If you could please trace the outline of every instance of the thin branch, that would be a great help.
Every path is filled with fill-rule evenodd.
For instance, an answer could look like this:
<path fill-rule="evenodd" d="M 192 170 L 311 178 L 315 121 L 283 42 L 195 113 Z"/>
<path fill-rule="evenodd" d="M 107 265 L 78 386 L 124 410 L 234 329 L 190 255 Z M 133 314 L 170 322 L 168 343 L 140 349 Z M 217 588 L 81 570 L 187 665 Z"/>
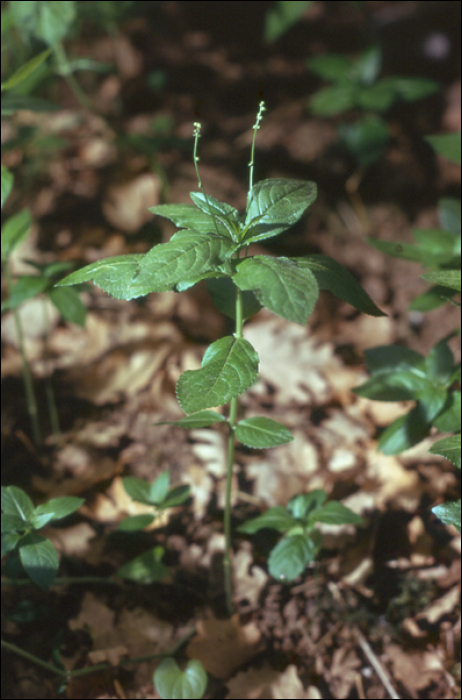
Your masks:
<path fill-rule="evenodd" d="M 367 641 L 358 628 L 355 632 L 358 642 L 363 652 L 372 666 L 383 685 L 393 700 L 400 700 L 400 696 L 396 692 L 391 684 L 390 680 L 386 671 L 380 662 Z"/>

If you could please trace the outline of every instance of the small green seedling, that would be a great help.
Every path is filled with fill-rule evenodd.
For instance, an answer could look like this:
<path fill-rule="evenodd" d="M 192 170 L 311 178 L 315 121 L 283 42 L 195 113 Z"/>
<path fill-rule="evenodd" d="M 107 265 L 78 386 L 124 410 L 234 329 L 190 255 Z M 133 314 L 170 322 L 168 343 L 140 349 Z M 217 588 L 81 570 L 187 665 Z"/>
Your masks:
<path fill-rule="evenodd" d="M 184 372 L 179 379 L 176 390 L 178 400 L 186 416 L 172 424 L 184 428 L 205 427 L 220 423 L 227 428 L 227 474 L 224 521 L 225 542 L 225 580 L 228 611 L 232 613 L 231 562 L 231 489 L 236 439 L 249 448 L 260 449 L 280 445 L 293 439 L 286 427 L 267 417 L 240 417 L 238 398 L 257 380 L 259 360 L 256 350 L 243 336 L 244 321 L 264 307 L 288 320 L 305 325 L 314 307 L 320 289 L 325 289 L 364 312 L 376 316 L 384 315 L 348 271 L 329 257 L 317 254 L 299 258 L 273 257 L 266 255 L 249 255 L 249 247 L 280 234 L 297 222 L 316 197 L 316 184 L 300 180 L 269 179 L 253 184 L 255 138 L 265 108 L 262 102 L 254 128 L 250 164 L 250 179 L 246 211 L 241 214 L 233 207 L 205 194 L 198 168 L 197 147 L 201 124 L 195 124 L 194 160 L 200 191 L 191 193 L 192 204 L 166 204 L 153 207 L 151 211 L 174 222 L 181 229 L 166 243 L 157 245 L 145 254 L 130 254 L 97 261 L 69 275 L 58 286 L 78 284 L 91 280 L 106 292 L 119 299 L 131 299 L 166 290 L 185 291 L 203 279 L 218 308 L 235 320 L 235 332 L 212 343 L 205 353 L 201 368 Z M 211 409 L 229 404 L 227 416 Z"/>
<path fill-rule="evenodd" d="M 123 477 L 123 483 L 124 489 L 133 500 L 153 508 L 153 513 L 142 514 L 128 517 L 119 523 L 118 530 L 129 533 L 134 533 L 150 526 L 163 510 L 181 505 L 190 497 L 190 487 L 185 485 L 170 488 L 170 473 L 166 471 L 157 477 L 155 481 L 151 483 L 137 477 Z M 116 575 L 129 580 L 144 584 L 149 584 L 161 581 L 169 574 L 169 569 L 161 561 L 165 552 L 164 547 L 157 546 L 118 568 Z"/>
<path fill-rule="evenodd" d="M 368 381 L 353 391 L 357 394 L 371 399 L 385 401 L 415 400 L 416 406 L 407 414 L 397 419 L 384 431 L 379 440 L 379 448 L 387 454 L 397 454 L 413 446 L 431 434 L 432 429 L 452 435 L 437 440 L 430 449 L 431 453 L 445 457 L 460 469 L 461 465 L 461 364 L 456 364 L 447 340 L 460 333 L 460 329 L 435 345 L 427 357 L 399 345 L 385 346 L 366 350 L 366 360 L 371 376 Z M 419 229 L 414 231 L 415 244 L 370 240 L 373 246 L 389 255 L 413 261 L 433 270 L 422 275 L 424 279 L 435 286 L 412 301 L 410 311 L 431 311 L 448 301 L 459 308 L 461 304 L 452 298 L 461 291 L 461 202 L 447 197 L 439 202 L 439 216 L 442 229 Z M 434 147 L 437 153 L 460 165 L 460 133 L 427 137 L 427 141 Z M 460 500 L 435 506 L 432 510 L 446 525 L 453 525 L 461 532 Z"/>
<path fill-rule="evenodd" d="M 331 501 L 325 503 L 327 496 L 325 490 L 319 489 L 308 493 L 297 495 L 290 500 L 286 508 L 279 506 L 270 508 L 263 514 L 246 522 L 237 529 L 242 533 L 251 534 L 263 529 L 273 529 L 284 535 L 271 552 L 268 562 L 270 574 L 277 579 L 289 582 L 298 577 L 314 560 L 321 545 L 320 533 L 315 529 L 316 523 L 321 523 L 333 525 L 352 524 L 357 525 L 362 523 L 362 518 L 338 501 Z"/>
<path fill-rule="evenodd" d="M 160 697 L 164 700 L 194 700 L 202 698 L 205 692 L 208 680 L 206 672 L 201 662 L 197 660 L 191 660 L 187 662 L 184 672 L 180 669 L 176 661 L 172 658 L 168 657 L 163 660 L 156 669 L 153 676 L 154 685 Z"/>
<path fill-rule="evenodd" d="M 62 519 L 74 512 L 83 504 L 84 500 L 76 497 L 66 497 L 52 499 L 46 503 L 35 507 L 27 494 L 21 489 L 15 486 L 1 487 L 1 557 L 15 550 L 19 550 L 19 557 L 24 569 L 31 579 L 42 589 L 47 589 L 53 582 L 57 574 L 59 563 L 58 555 L 54 546 L 46 537 L 40 535 L 38 531 L 48 524 Z"/>

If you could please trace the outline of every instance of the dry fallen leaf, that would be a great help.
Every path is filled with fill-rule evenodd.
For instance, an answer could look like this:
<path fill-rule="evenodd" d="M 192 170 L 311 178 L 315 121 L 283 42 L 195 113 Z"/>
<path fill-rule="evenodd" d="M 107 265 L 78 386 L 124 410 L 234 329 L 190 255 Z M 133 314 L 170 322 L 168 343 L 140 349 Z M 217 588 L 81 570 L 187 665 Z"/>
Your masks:
<path fill-rule="evenodd" d="M 426 688 L 433 682 L 438 682 L 445 670 L 441 660 L 436 650 L 412 652 L 406 653 L 401 646 L 395 644 L 391 644 L 385 647 L 385 651 L 391 662 L 393 671 L 392 672 L 394 677 L 405 686 L 411 696 L 415 697 L 416 693 Z"/>

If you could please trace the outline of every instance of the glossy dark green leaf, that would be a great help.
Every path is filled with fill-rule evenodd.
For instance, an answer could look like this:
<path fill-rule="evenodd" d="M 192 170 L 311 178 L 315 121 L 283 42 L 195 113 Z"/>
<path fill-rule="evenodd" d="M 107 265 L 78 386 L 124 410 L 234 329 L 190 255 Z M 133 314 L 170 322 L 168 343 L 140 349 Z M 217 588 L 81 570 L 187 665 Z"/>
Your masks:
<path fill-rule="evenodd" d="M 30 522 L 34 511 L 34 506 L 29 496 L 21 489 L 15 486 L 10 486 L 6 487 L 1 487 L 1 508 L 4 514 L 14 515 L 19 517 L 26 522 Z"/>
<path fill-rule="evenodd" d="M 276 506 L 269 509 L 261 515 L 247 521 L 238 527 L 238 531 L 247 534 L 253 534 L 262 529 L 274 529 L 281 533 L 286 532 L 296 525 L 298 521 L 287 509 L 281 506 Z"/>
<path fill-rule="evenodd" d="M 60 287 L 58 288 L 52 288 L 48 294 L 52 302 L 58 310 L 63 318 L 67 321 L 83 327 L 85 326 L 86 316 L 86 308 L 81 300 L 77 291 L 71 288 L 65 287 Z"/>
<path fill-rule="evenodd" d="M 218 225 L 212 229 L 223 233 L 223 226 L 231 238 L 236 239 L 239 228 L 239 212 L 229 204 L 221 202 L 209 195 L 205 195 L 201 192 L 191 192 L 190 196 L 197 207 L 201 209 L 204 214 L 209 215 Z"/>
<path fill-rule="evenodd" d="M 3 165 L 1 165 L 1 208 L 3 209 L 4 204 L 11 192 L 13 185 L 14 179 L 12 173 Z M 2 262 L 4 258 L 3 243 L 3 232 L 2 235 Z"/>
<path fill-rule="evenodd" d="M 54 546 L 49 540 L 36 533 L 32 533 L 28 538 L 28 544 L 21 544 L 19 550 L 21 562 L 26 572 L 33 581 L 43 590 L 47 590 L 54 580 L 58 571 L 59 563 L 58 555 Z"/>
<path fill-rule="evenodd" d="M 1 532 L 1 559 L 7 554 L 15 549 L 19 543 L 22 537 L 22 534 L 10 531 L 11 532 Z M 2 516 L 2 519 L 6 516 Z"/>
<path fill-rule="evenodd" d="M 386 316 L 386 314 L 379 309 L 357 281 L 346 268 L 328 256 L 318 254 L 314 254 L 309 256 L 300 258 L 292 258 L 291 260 L 301 268 L 311 270 L 316 279 L 320 290 L 324 290 L 328 291 L 340 299 L 350 304 L 362 312 L 374 316 Z"/>
<path fill-rule="evenodd" d="M 315 201 L 317 194 L 316 183 L 302 180 L 278 179 L 268 179 L 259 182 L 253 186 L 248 196 L 245 225 L 247 232 L 243 240 L 248 243 L 273 237 L 286 230 L 299 220 L 308 207 Z"/>
<path fill-rule="evenodd" d="M 16 87 L 33 73 L 49 56 L 52 50 L 51 47 L 31 59 L 17 69 L 9 79 L 1 85 L 1 90 L 9 90 Z"/>
<path fill-rule="evenodd" d="M 1 533 L 10 532 L 22 532 L 28 527 L 28 523 L 24 519 L 18 515 L 11 514 L 7 514 L 3 513 L 1 517 Z"/>
<path fill-rule="evenodd" d="M 121 521 L 118 525 L 117 529 L 124 532 L 134 532 L 142 530 L 150 525 L 154 521 L 155 515 L 143 514 L 141 515 L 130 516 Z"/>
<path fill-rule="evenodd" d="M 177 385 L 177 398 L 185 413 L 190 414 L 209 408 L 226 404 L 229 400 L 242 394 L 256 379 L 258 372 L 258 356 L 250 343 L 244 339 L 227 336 L 211 344 L 204 355 L 201 370 L 188 370 L 181 375 Z"/>
<path fill-rule="evenodd" d="M 161 560 L 165 552 L 163 547 L 157 546 L 132 560 L 119 568 L 116 573 L 117 576 L 145 585 L 162 581 L 169 573 L 168 567 L 163 564 Z"/>
<path fill-rule="evenodd" d="M 453 525 L 461 534 L 461 500 L 450 502 L 439 505 L 432 508 L 433 513 L 447 526 Z"/>
<path fill-rule="evenodd" d="M 34 514 L 34 518 L 38 516 L 51 514 L 53 521 L 62 519 L 73 513 L 77 510 L 84 504 L 85 500 L 78 497 L 62 497 L 51 499 L 47 502 L 36 507 Z"/>
<path fill-rule="evenodd" d="M 178 506 L 184 503 L 190 496 L 190 487 L 187 485 L 181 485 L 170 489 L 163 501 L 159 504 L 159 508 L 164 509 Z"/>
<path fill-rule="evenodd" d="M 148 209 L 153 213 L 173 221 L 178 227 L 188 229 L 193 229 L 205 235 L 208 232 L 215 232 L 217 227 L 219 233 L 225 236 L 229 236 L 228 229 L 217 221 L 217 226 L 208 212 L 204 212 L 195 205 L 185 204 L 162 204 Z"/>
<path fill-rule="evenodd" d="M 455 367 L 453 354 L 446 341 L 447 340 L 442 340 L 431 349 L 425 361 L 428 376 L 441 383 L 446 384 L 452 375 Z"/>
<path fill-rule="evenodd" d="M 266 256 L 257 256 L 243 260 L 239 265 L 233 280 L 240 289 L 252 291 L 260 302 L 265 307 L 284 318 L 304 325 L 313 309 L 318 298 L 318 286 L 314 276 L 310 270 L 300 267 L 288 258 L 273 258 Z"/>
<path fill-rule="evenodd" d="M 268 561 L 269 573 L 275 578 L 282 581 L 291 581 L 298 577 L 314 559 L 316 554 L 316 547 L 313 541 L 309 538 L 300 534 L 292 536 L 283 537 L 270 554 Z"/>
<path fill-rule="evenodd" d="M 214 411 L 206 410 L 185 417 L 176 421 L 166 421 L 155 424 L 158 425 L 172 425 L 179 427 L 190 429 L 206 428 L 219 422 L 226 422 L 226 417 Z"/>
<path fill-rule="evenodd" d="M 460 469 L 461 467 L 461 436 L 459 433 L 458 435 L 450 436 L 437 441 L 430 449 L 430 453 L 442 456 L 450 461 Z"/>
<path fill-rule="evenodd" d="M 156 690 L 161 698 L 167 700 L 173 699 L 188 700 L 193 700 L 202 698 L 205 692 L 208 681 L 207 674 L 201 662 L 194 659 L 188 660 L 184 672 L 180 669 L 176 661 L 169 657 L 162 660 L 162 661 L 155 671 L 153 678 Z"/>
<path fill-rule="evenodd" d="M 396 455 L 416 445 L 428 436 L 431 428 L 431 424 L 425 422 L 422 416 L 420 406 L 416 406 L 410 413 L 395 420 L 382 434 L 378 443 L 378 449 L 387 455 Z"/>
<path fill-rule="evenodd" d="M 462 416 L 461 415 L 461 392 L 460 391 L 453 391 L 448 393 L 448 398 L 444 408 L 442 411 L 433 422 L 435 427 L 441 432 L 456 432 L 460 430 Z"/>
<path fill-rule="evenodd" d="M 248 447 L 256 449 L 269 448 L 284 444 L 290 442 L 294 439 L 292 433 L 280 423 L 265 417 L 251 417 L 240 421 L 237 425 L 235 431 L 235 438 Z"/>
<path fill-rule="evenodd" d="M 88 281 L 92 281 L 98 286 L 106 292 L 119 299 L 128 299 L 142 295 L 132 291 L 132 286 L 140 274 L 141 266 L 141 262 L 145 256 L 142 254 L 129 254 L 100 260 L 90 264 L 72 273 L 56 284 L 56 287 L 66 286 L 78 284 Z"/>

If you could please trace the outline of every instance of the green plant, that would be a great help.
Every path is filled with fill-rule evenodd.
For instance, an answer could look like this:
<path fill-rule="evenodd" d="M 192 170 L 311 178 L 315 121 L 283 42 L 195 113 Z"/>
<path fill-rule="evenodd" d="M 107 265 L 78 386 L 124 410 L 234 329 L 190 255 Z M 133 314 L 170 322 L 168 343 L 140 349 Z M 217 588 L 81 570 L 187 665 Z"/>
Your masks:
<path fill-rule="evenodd" d="M 348 524 L 361 524 L 363 519 L 338 501 L 330 501 L 326 504 L 327 495 L 324 490 L 320 489 L 308 493 L 296 495 L 288 503 L 286 508 L 279 506 L 268 509 L 265 513 L 242 524 L 238 529 L 241 533 L 252 534 L 262 529 L 273 529 L 284 535 L 272 551 L 268 561 L 270 574 L 274 577 L 281 580 L 290 581 L 298 577 L 308 565 L 313 562 L 321 545 L 320 533 L 315 529 L 316 523 L 322 523 L 334 525 Z"/>
<path fill-rule="evenodd" d="M 165 700 L 176 699 L 193 700 L 202 698 L 206 689 L 207 683 L 207 675 L 201 662 L 197 660 L 189 660 L 184 671 L 181 670 L 176 662 L 173 658 L 168 657 L 163 660 L 154 672 L 153 679 L 156 689 L 160 697 Z"/>
<path fill-rule="evenodd" d="M 83 504 L 84 500 L 76 497 L 55 498 L 35 508 L 29 496 L 21 489 L 15 486 L 1 487 L 1 557 L 18 549 L 21 564 L 28 575 L 41 589 L 47 589 L 53 582 L 56 576 L 59 564 L 58 554 L 52 543 L 38 531 L 48 524 L 62 519 L 74 512 Z"/>
<path fill-rule="evenodd" d="M 366 361 L 372 377 L 353 391 L 357 394 L 375 400 L 388 401 L 414 400 L 416 404 L 409 413 L 395 420 L 381 435 L 378 446 L 385 454 L 397 454 L 413 446 L 435 431 L 453 434 L 436 441 L 429 452 L 445 457 L 461 469 L 461 389 L 461 363 L 455 364 L 448 340 L 461 331 L 457 330 L 437 343 L 426 357 L 403 346 L 393 345 L 374 348 L 365 351 Z M 439 217 L 443 229 L 414 229 L 415 244 L 410 244 L 369 239 L 372 245 L 388 255 L 416 262 L 427 268 L 434 268 L 421 276 L 434 286 L 411 302 L 410 310 L 429 311 L 449 302 L 460 308 L 460 303 L 453 299 L 461 290 L 461 201 L 447 198 L 439 202 Z M 438 153 L 460 164 L 460 133 L 427 138 Z M 460 501 L 436 505 L 432 510 L 444 523 L 454 525 L 461 531 Z"/>
<path fill-rule="evenodd" d="M 273 7 L 268 10 L 265 17 L 264 34 L 264 42 L 271 43 L 277 40 L 297 22 L 310 7 L 314 4 L 314 0 L 280 0 L 275 2 Z"/>
<path fill-rule="evenodd" d="M 383 315 L 353 277 L 339 264 L 327 256 L 313 255 L 300 258 L 271 257 L 264 255 L 249 256 L 249 246 L 282 233 L 299 220 L 316 196 L 315 183 L 297 180 L 269 179 L 253 184 L 255 140 L 264 109 L 262 102 L 255 124 L 249 169 L 250 173 L 246 212 L 242 215 L 233 207 L 205 194 L 199 172 L 197 150 L 201 125 L 195 124 L 194 158 L 200 191 L 191 193 L 192 204 L 158 205 L 150 211 L 170 219 L 181 229 L 166 243 L 155 246 L 148 253 L 125 255 L 98 261 L 70 274 L 58 286 L 78 284 L 90 280 L 118 299 L 131 299 L 151 293 L 171 290 L 184 291 L 205 278 L 210 293 L 219 309 L 235 320 L 235 332 L 212 343 L 204 354 L 201 369 L 184 371 L 177 384 L 177 398 L 187 417 L 171 423 L 182 428 L 207 427 L 221 422 L 227 429 L 227 476 L 224 519 L 225 545 L 224 567 L 228 612 L 232 611 L 231 565 L 231 489 L 236 439 L 247 447 L 259 449 L 280 445 L 293 439 L 286 427 L 266 417 L 239 418 L 238 397 L 257 380 L 259 359 L 255 349 L 243 336 L 243 323 L 263 306 L 286 319 L 304 325 L 313 309 L 320 289 L 326 289 L 364 312 L 377 316 Z M 209 409 L 229 403 L 228 416 Z"/>

